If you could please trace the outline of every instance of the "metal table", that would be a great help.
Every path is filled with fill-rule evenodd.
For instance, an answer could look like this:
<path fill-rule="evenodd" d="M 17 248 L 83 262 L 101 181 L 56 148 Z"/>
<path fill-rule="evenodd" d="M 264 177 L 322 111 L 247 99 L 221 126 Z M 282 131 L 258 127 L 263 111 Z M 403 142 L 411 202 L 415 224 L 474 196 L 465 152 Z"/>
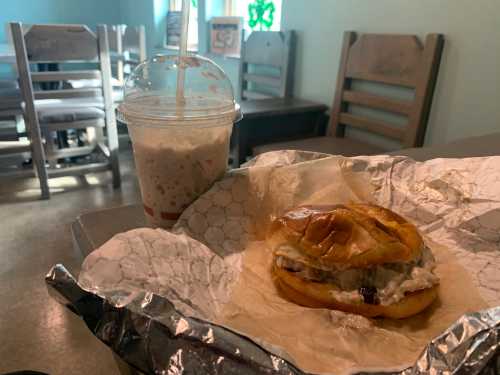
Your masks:
<path fill-rule="evenodd" d="M 116 234 L 137 228 L 148 226 L 143 210 L 142 205 L 138 204 L 136 205 L 129 205 L 94 211 L 82 214 L 73 222 L 71 228 L 74 246 L 84 257 L 103 244 Z"/>

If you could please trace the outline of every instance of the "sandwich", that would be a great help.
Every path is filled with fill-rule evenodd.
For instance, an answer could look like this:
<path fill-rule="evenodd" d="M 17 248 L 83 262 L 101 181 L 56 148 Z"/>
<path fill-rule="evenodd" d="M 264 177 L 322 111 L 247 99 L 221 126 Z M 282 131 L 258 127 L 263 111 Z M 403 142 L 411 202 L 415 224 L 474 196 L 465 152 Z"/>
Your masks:
<path fill-rule="evenodd" d="M 271 273 L 281 295 L 290 301 L 303 306 L 314 308 L 328 308 L 371 317 L 405 318 L 417 314 L 429 306 L 437 298 L 439 279 L 434 273 L 435 259 L 415 226 L 394 212 L 379 206 L 367 204 L 349 204 L 324 206 L 304 206 L 293 209 L 273 221 L 267 240 L 273 254 Z"/>

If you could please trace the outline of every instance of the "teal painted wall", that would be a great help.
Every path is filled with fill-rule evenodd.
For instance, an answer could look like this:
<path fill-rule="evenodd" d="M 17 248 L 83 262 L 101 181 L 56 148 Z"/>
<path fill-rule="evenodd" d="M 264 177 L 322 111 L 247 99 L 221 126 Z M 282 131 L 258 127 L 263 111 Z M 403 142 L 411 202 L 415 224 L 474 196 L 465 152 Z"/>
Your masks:
<path fill-rule="evenodd" d="M 298 34 L 297 61 L 295 75 L 295 96 L 321 101 L 330 106 L 333 99 L 340 54 L 343 30 L 378 33 L 412 33 L 422 37 L 428 32 L 437 32 L 445 34 L 446 41 L 426 139 L 426 144 L 434 144 L 466 137 L 500 131 L 500 109 L 497 92 L 500 88 L 500 0 L 467 0 L 317 0 L 284 0 L 282 28 L 295 29 Z"/>
<path fill-rule="evenodd" d="M 223 56 L 208 54 L 205 55 L 213 61 L 222 68 L 222 69 L 226 74 L 231 82 L 233 86 L 234 93 L 238 101 L 239 99 L 239 59 L 233 58 L 228 58 Z"/>
<path fill-rule="evenodd" d="M 12 1 L 2 1 L 0 15 L 0 43 L 6 43 L 7 39 L 6 34 L 6 28 L 5 24 L 12 21 L 20 21 L 24 23 L 77 23 L 86 24 L 93 28 L 99 23 L 112 24 L 117 24 L 121 22 L 121 11 L 120 6 L 121 0 L 16 0 Z"/>
<path fill-rule="evenodd" d="M 100 24 L 116 24 L 121 23 L 121 18 L 120 0 L 22 0 L 8 1 L 6 0 L 1 2 L 0 21 L 0 43 L 7 43 L 8 39 L 7 35 L 9 22 L 17 21 L 28 24 L 39 23 L 70 23 L 85 24 L 93 28 Z M 0 64 L 0 77 L 5 78 L 10 77 L 13 73 L 10 65 L 4 64 Z"/>
<path fill-rule="evenodd" d="M 133 26 L 144 25 L 146 30 L 146 40 L 148 53 L 154 50 L 156 36 L 155 21 L 155 0 L 118 0 L 120 17 L 120 23 Z"/>

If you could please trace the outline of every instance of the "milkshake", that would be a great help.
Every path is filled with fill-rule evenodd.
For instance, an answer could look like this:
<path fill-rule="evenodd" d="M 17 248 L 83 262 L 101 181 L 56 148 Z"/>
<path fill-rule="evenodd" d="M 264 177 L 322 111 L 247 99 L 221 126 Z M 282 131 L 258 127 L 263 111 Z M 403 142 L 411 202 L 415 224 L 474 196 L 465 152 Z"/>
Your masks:
<path fill-rule="evenodd" d="M 127 123 L 132 142 L 137 174 L 139 181 L 145 215 L 152 227 L 171 228 L 185 208 L 211 187 L 214 182 L 223 177 L 227 169 L 230 137 L 234 120 L 238 117 L 239 111 L 234 101 L 231 85 L 222 71 L 214 64 L 204 58 L 190 57 L 185 67 L 185 101 L 180 109 L 174 93 L 172 82 L 175 77 L 175 65 L 179 66 L 177 55 L 149 61 L 139 72 L 134 72 L 135 76 L 124 102 L 119 108 L 120 118 Z"/>
<path fill-rule="evenodd" d="M 141 190 L 144 210 L 151 225 L 167 228 L 172 226 L 185 208 L 204 192 L 208 190 L 211 185 L 225 174 L 227 166 L 229 147 L 229 140 L 232 123 L 222 127 L 201 129 L 191 129 L 192 134 L 186 137 L 182 130 L 178 131 L 173 130 L 163 136 L 158 137 L 157 131 L 131 129 L 135 162 Z"/>

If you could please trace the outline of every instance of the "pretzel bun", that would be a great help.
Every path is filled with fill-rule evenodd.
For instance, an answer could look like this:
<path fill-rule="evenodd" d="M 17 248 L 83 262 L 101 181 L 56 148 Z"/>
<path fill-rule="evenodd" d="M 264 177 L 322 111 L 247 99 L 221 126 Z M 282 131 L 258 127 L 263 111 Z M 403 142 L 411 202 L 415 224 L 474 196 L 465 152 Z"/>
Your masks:
<path fill-rule="evenodd" d="M 363 204 L 328 206 L 305 206 L 290 210 L 281 217 L 273 221 L 268 238 L 268 243 L 273 251 L 272 277 L 283 297 L 297 304 L 315 308 L 329 308 L 371 317 L 405 318 L 420 312 L 430 305 L 437 297 L 439 279 L 433 274 L 434 258 L 430 250 L 424 246 L 423 240 L 415 226 L 394 212 L 379 206 Z"/>
<path fill-rule="evenodd" d="M 304 206 L 289 211 L 272 223 L 269 240 L 273 248 L 282 244 L 287 243 L 298 248 L 304 253 L 322 264 L 341 264 L 351 267 L 368 267 L 384 263 L 403 262 L 408 262 L 420 256 L 423 245 L 423 240 L 415 226 L 394 212 L 379 206 L 364 204 L 352 204 L 348 205 L 322 206 Z"/>

